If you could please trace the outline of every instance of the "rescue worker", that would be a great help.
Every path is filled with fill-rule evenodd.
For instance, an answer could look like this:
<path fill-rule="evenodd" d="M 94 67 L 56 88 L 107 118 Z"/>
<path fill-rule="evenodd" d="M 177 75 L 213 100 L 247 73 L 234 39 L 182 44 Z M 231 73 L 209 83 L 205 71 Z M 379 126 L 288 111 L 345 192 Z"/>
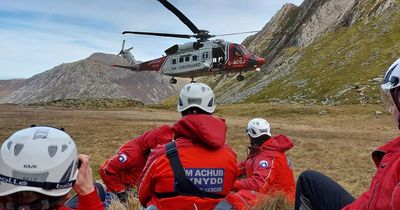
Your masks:
<path fill-rule="evenodd" d="M 164 125 L 149 131 L 138 137 L 129 141 L 121 147 L 113 157 L 105 161 L 100 167 L 99 173 L 109 192 L 116 194 L 120 201 L 124 203 L 126 202 L 127 192 L 134 188 L 138 188 L 140 181 L 140 175 L 146 163 L 150 151 L 160 144 L 164 144 L 171 141 L 173 138 L 172 130 L 168 125 Z"/>
<path fill-rule="evenodd" d="M 294 203 L 295 189 L 295 183 L 292 169 L 286 156 L 284 153 L 294 146 L 291 140 L 282 134 L 275 136 L 271 136 L 270 125 L 265 119 L 259 118 L 254 118 L 248 122 L 246 130 L 251 145 L 249 154 L 246 160 L 241 162 L 238 164 L 239 172 L 239 176 L 245 176 L 245 178 L 236 180 L 234 184 L 234 188 L 237 192 L 229 195 L 227 199 L 234 206 L 238 209 L 243 209 L 247 206 L 254 206 L 258 204 L 256 200 L 260 200 L 264 197 L 263 195 L 273 196 L 277 193 L 285 195 L 290 202 Z"/>
<path fill-rule="evenodd" d="M 342 187 L 334 181 L 321 173 L 314 171 L 305 171 L 299 177 L 297 183 L 295 209 L 302 209 L 351 210 L 365 210 L 369 209 L 384 210 L 400 210 L 400 136 L 380 147 L 372 153 L 372 158 L 377 168 L 369 189 L 356 199 Z M 389 111 L 395 119 L 400 129 L 400 117 L 399 113 L 400 107 L 400 58 L 395 63 L 391 65 L 385 75 L 384 81 L 380 86 L 383 101 Z"/>
<path fill-rule="evenodd" d="M 218 202 L 229 193 L 237 176 L 236 155 L 226 143 L 226 132 L 227 128 L 223 119 L 213 117 L 212 114 L 216 107 L 214 94 L 211 88 L 205 84 L 201 83 L 191 83 L 184 86 L 180 93 L 177 109 L 183 117 L 171 127 L 175 137 L 175 141 L 165 145 L 159 146 L 151 153 L 148 161 L 145 166 L 142 183 L 139 188 L 139 200 L 144 207 L 163 209 L 203 209 L 201 210 L 213 209 Z"/>
<path fill-rule="evenodd" d="M 103 210 L 104 207 L 94 187 L 92 173 L 89 163 L 89 157 L 85 155 L 77 155 L 77 149 L 75 144 L 71 137 L 63 131 L 58 129 L 44 126 L 38 126 L 24 129 L 15 133 L 4 142 L 1 147 L 0 160 L 0 209 L 3 210 L 53 210 L 55 209 L 66 210 L 71 208 L 64 206 L 64 204 L 72 187 L 77 192 L 79 199 L 79 203 L 77 209 L 84 210 Z"/>

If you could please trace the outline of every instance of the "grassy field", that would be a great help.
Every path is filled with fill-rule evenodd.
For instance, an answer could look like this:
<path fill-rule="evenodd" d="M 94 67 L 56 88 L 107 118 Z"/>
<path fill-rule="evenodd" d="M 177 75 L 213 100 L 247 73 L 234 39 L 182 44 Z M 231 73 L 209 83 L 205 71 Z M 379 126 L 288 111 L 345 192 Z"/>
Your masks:
<path fill-rule="evenodd" d="M 287 153 L 292 161 L 296 178 L 304 169 L 312 169 L 320 171 L 330 176 L 341 184 L 349 191 L 357 196 L 367 189 L 375 169 L 371 157 L 371 152 L 378 146 L 397 136 L 398 132 L 390 116 L 376 111 L 384 112 L 382 106 L 368 105 L 339 106 L 335 107 L 265 104 L 239 104 L 219 107 L 215 115 L 224 117 L 228 125 L 228 142 L 238 154 L 238 159 L 242 160 L 246 157 L 248 141 L 245 132 L 245 126 L 252 117 L 264 117 L 271 123 L 273 135 L 281 133 L 285 134 L 294 141 L 295 147 Z M 0 105 L 0 143 L 15 131 L 33 124 L 41 124 L 62 127 L 76 140 L 80 153 L 85 153 L 91 155 L 91 162 L 96 178 L 100 179 L 97 173 L 99 166 L 104 160 L 113 155 L 120 145 L 151 128 L 164 124 L 172 124 L 181 116 L 175 111 L 145 108 L 134 108 L 115 110 L 106 109 L 98 110 L 83 110 L 49 107 L 25 107 L 9 105 Z"/>

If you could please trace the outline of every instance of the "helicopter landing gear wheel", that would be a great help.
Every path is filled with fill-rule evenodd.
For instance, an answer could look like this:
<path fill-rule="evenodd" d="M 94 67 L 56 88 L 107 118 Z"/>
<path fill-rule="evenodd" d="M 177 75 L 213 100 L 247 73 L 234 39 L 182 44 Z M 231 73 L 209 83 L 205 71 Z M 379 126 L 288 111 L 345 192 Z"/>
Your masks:
<path fill-rule="evenodd" d="M 177 82 L 178 81 L 174 78 L 171 78 L 170 80 L 170 84 L 176 84 Z"/>
<path fill-rule="evenodd" d="M 238 81 L 243 81 L 244 80 L 244 76 L 240 74 L 239 75 L 238 74 L 236 78 L 237 80 Z"/>

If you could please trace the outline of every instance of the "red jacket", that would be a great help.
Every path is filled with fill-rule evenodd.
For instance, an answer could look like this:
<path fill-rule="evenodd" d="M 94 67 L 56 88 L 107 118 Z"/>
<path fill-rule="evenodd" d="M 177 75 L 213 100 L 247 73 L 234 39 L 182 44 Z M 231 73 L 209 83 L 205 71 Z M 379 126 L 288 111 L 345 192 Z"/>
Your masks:
<path fill-rule="evenodd" d="M 95 189 L 93 192 L 87 195 L 83 196 L 82 196 L 78 194 L 78 201 L 79 199 L 77 210 L 104 210 L 104 208 L 103 204 L 100 199 Z M 63 206 L 58 209 L 60 210 L 71 210 L 71 209 L 65 206 Z"/>
<path fill-rule="evenodd" d="M 139 186 L 139 177 L 144 167 L 151 149 L 155 148 L 158 144 L 164 144 L 172 140 L 173 136 L 171 128 L 167 125 L 162 126 L 149 131 L 138 137 L 124 144 L 114 156 L 114 157 L 104 162 L 100 167 L 99 173 L 108 191 L 117 192 L 123 191 L 127 188 Z"/>
<path fill-rule="evenodd" d="M 372 180 L 369 190 L 363 194 L 352 203 L 343 208 L 343 210 L 400 210 L 400 137 L 399 137 L 389 142 L 372 153 L 372 157 L 375 163 L 377 170 Z"/>
<path fill-rule="evenodd" d="M 253 149 L 246 160 L 238 164 L 239 171 L 239 175 L 243 174 L 247 175 L 245 179 L 240 179 L 235 181 L 234 187 L 236 190 L 245 189 L 266 194 L 272 194 L 279 191 L 285 193 L 290 201 L 294 201 L 295 191 L 295 182 L 293 174 L 286 157 L 285 152 L 293 147 L 292 141 L 283 135 L 277 135 L 279 136 L 272 137 L 261 145 L 257 150 Z"/>
<path fill-rule="evenodd" d="M 223 195 L 227 195 L 232 188 L 234 181 L 237 176 L 236 155 L 225 142 L 226 140 L 226 126 L 223 120 L 215 118 L 209 115 L 199 114 L 193 114 L 182 117 L 172 128 L 175 136 L 178 153 L 182 164 L 185 169 L 187 177 L 198 187 L 206 191 Z M 213 209 L 221 199 L 203 198 L 195 196 L 179 196 L 163 198 L 158 198 L 156 193 L 165 193 L 174 192 L 174 176 L 168 159 L 165 154 L 165 146 L 158 146 L 151 154 L 144 170 L 144 176 L 141 184 L 139 188 L 139 200 L 143 206 L 155 205 L 159 210 L 166 209 Z"/>

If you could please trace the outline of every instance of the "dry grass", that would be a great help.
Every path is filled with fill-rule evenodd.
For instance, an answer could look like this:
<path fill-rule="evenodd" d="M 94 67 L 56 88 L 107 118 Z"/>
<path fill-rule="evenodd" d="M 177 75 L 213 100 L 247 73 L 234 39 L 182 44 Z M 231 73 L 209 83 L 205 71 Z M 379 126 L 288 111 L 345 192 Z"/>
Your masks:
<path fill-rule="evenodd" d="M 289 201 L 284 194 L 277 194 L 273 197 L 267 196 L 253 209 L 256 210 L 292 210 L 293 208 L 293 206 Z"/>
<path fill-rule="evenodd" d="M 336 180 L 355 196 L 359 195 L 368 188 L 370 181 L 375 170 L 371 157 L 371 152 L 378 146 L 397 136 L 398 132 L 389 115 L 375 115 L 376 110 L 382 111 L 380 106 L 347 106 L 335 107 L 259 104 L 240 104 L 217 109 L 216 115 L 221 115 L 225 118 L 228 125 L 228 142 L 238 154 L 238 159 L 243 160 L 247 154 L 246 148 L 248 143 L 244 130 L 246 124 L 252 117 L 265 117 L 271 124 L 273 134 L 284 133 L 294 141 L 296 147 L 289 151 L 288 155 L 293 164 L 296 178 L 302 170 L 313 169 L 324 173 Z M 81 153 L 90 154 L 92 166 L 96 179 L 100 179 L 97 173 L 100 164 L 106 159 L 113 155 L 120 145 L 151 128 L 164 124 L 173 124 L 180 116 L 178 112 L 144 108 L 136 108 L 121 110 L 79 110 L 43 107 L 25 107 L 6 105 L 0 105 L 0 143 L 15 131 L 33 124 L 44 124 L 63 127 L 76 141 Z M 320 115 L 322 109 L 324 114 Z"/>
<path fill-rule="evenodd" d="M 133 196 L 133 194 L 129 194 L 127 201 L 127 202 L 125 205 L 121 203 L 120 203 L 118 199 L 113 200 L 109 207 L 106 209 L 111 210 L 142 210 L 141 204 L 140 203 L 138 199 Z"/>

